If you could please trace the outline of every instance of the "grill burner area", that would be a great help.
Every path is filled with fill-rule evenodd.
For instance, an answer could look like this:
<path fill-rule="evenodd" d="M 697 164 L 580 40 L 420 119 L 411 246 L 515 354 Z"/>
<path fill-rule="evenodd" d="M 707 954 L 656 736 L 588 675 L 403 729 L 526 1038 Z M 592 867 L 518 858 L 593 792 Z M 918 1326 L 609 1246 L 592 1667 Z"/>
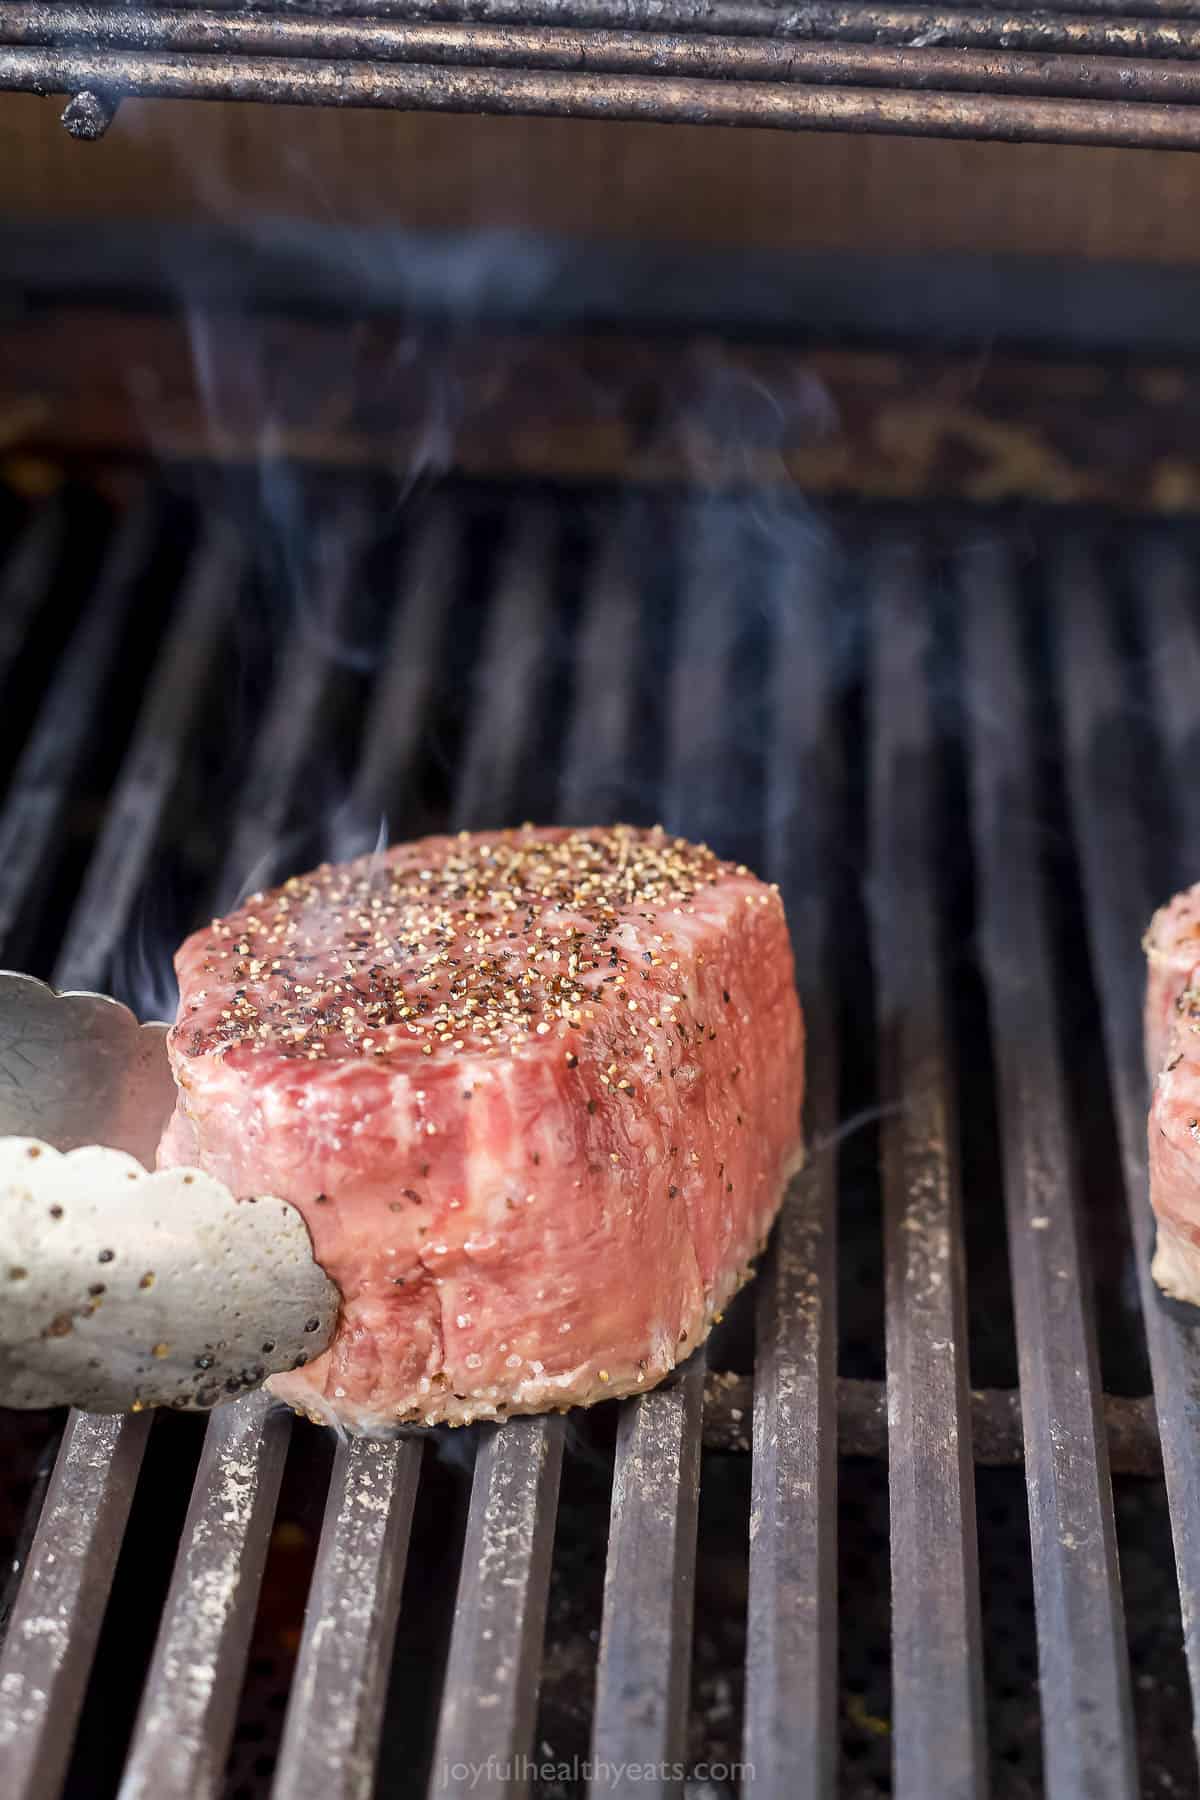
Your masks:
<path fill-rule="evenodd" d="M 1103 524 L 1082 513 L 848 508 L 820 515 L 780 501 L 460 486 L 409 499 L 359 480 L 179 472 L 168 486 L 122 474 L 31 502 L 0 495 L 1 955 L 64 986 L 107 988 L 147 1013 L 165 1009 L 168 952 L 198 917 L 287 871 L 424 830 L 534 820 L 660 819 L 783 883 L 810 1027 L 809 1159 L 758 1279 L 672 1385 L 614 1408 L 390 1443 L 333 1440 L 250 1396 L 211 1417 L 70 1418 L 52 1476 L 54 1420 L 9 1415 L 6 1530 L 17 1540 L 0 1674 L 4 1795 L 307 1796 L 523 1791 L 546 1797 L 589 1792 L 584 1763 L 681 1763 L 690 1800 L 738 1791 L 769 1794 L 1195 1794 L 1189 1689 L 1200 1569 L 1200 1368 L 1191 1325 L 1156 1300 L 1148 1279 L 1139 936 L 1156 899 L 1196 873 L 1186 847 L 1200 839 L 1192 764 L 1200 713 L 1199 539 L 1192 525 Z M 622 1785 L 599 1773 L 590 1792 L 680 1792 L 681 1779 Z"/>

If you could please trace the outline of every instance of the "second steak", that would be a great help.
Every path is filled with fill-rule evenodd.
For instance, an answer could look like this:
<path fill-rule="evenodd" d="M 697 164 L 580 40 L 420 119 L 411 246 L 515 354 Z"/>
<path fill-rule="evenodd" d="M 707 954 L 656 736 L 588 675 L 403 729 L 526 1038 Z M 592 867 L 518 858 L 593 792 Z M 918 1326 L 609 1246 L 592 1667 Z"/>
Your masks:
<path fill-rule="evenodd" d="M 1157 1242 L 1152 1268 L 1156 1282 L 1171 1298 L 1200 1303 L 1200 995 L 1195 984 L 1200 958 L 1200 886 L 1177 895 L 1156 913 L 1144 941 L 1149 966 L 1144 1028 L 1147 1068 L 1152 1084 L 1148 1147 L 1151 1203 L 1157 1219 Z"/>

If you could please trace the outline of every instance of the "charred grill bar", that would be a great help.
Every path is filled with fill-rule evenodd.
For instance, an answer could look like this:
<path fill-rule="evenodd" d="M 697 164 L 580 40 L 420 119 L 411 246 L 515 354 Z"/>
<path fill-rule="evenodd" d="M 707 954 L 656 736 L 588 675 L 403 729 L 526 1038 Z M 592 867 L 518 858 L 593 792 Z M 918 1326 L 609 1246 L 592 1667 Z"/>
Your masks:
<path fill-rule="evenodd" d="M 1044 1767 L 1051 1792 L 1134 1793 L 1135 1721 L 1109 1467 L 1166 1475 L 1186 1654 L 1195 1686 L 1200 1507 L 1196 1353 L 1190 1328 L 1157 1304 L 1148 1278 L 1138 936 L 1160 881 L 1125 749 L 1133 664 L 1116 639 L 1122 578 L 1145 596 L 1134 628 L 1173 654 L 1151 659 L 1157 756 L 1184 845 L 1196 714 L 1195 533 L 1129 526 L 1110 582 L 1086 524 L 1030 532 L 961 517 L 922 529 L 857 515 L 843 549 L 776 508 L 768 530 L 803 535 L 762 567 L 761 529 L 731 501 L 646 500 L 648 519 L 577 501 L 566 520 L 548 500 L 440 496 L 398 542 L 369 542 L 366 498 L 321 507 L 330 539 L 271 670 L 235 780 L 197 802 L 213 843 L 233 846 L 216 887 L 245 880 L 248 866 L 370 845 L 383 811 L 392 836 L 439 825 L 633 812 L 732 840 L 785 886 L 810 1018 L 809 1163 L 740 1314 L 664 1388 L 622 1404 L 611 1448 L 577 1421 L 537 1417 L 479 1430 L 447 1592 L 445 1657 L 422 1728 L 427 1780 L 460 1763 L 489 1766 L 475 1792 L 516 1792 L 504 1771 L 534 1753 L 554 1645 L 553 1568 L 583 1529 L 570 1494 L 578 1463 L 602 1458 L 611 1505 L 590 1667 L 589 1743 L 608 1762 L 687 1761 L 696 1584 L 705 1571 L 704 1508 L 729 1445 L 749 1464 L 748 1518 L 736 1548 L 747 1582 L 742 1748 L 758 1795 L 831 1794 L 838 1772 L 838 1648 L 857 1628 L 837 1590 L 838 1450 L 887 1458 L 891 1486 L 893 1790 L 905 1800 L 981 1792 L 994 1756 L 987 1596 L 980 1625 L 975 1485 L 985 1464 L 1024 1459 Z M 153 495 L 123 509 L 96 577 L 77 575 L 72 632 L 58 650 L 53 598 L 75 498 L 35 506 L 0 572 L 15 628 L 0 650 L 10 689 L 40 633 L 41 687 L 3 796 L 0 840 L 24 821 L 40 853 L 2 866 L 6 958 L 33 937 L 47 974 L 107 987 L 164 855 L 201 872 L 185 896 L 189 916 L 213 904 L 210 859 L 179 845 L 222 674 L 239 655 L 236 597 L 254 577 L 255 534 L 208 502 L 192 505 L 183 568 L 127 724 L 118 695 L 145 584 L 173 535 Z M 134 1668 L 122 1799 L 219 1796 L 238 1718 L 286 1458 L 315 1436 L 253 1394 L 214 1414 L 205 1429 L 151 1655 Z M 414 1570 L 428 1554 L 419 1507 L 437 1459 L 428 1444 L 338 1445 L 271 1787 L 278 1800 L 369 1795 L 397 1713 L 387 1674 Z M 130 1509 L 149 1483 L 181 1483 L 153 1463 L 155 1421 L 70 1419 L 0 1653 L 0 1787 L 13 1800 L 47 1800 L 62 1789 L 89 1684 Z M 1069 1144 L 1075 1118 L 1062 1048 L 1060 945 L 1039 810 L 1037 656 L 1020 574 L 1032 561 L 1045 588 L 1037 610 L 1086 907 L 1087 936 L 1122 1156 L 1154 1398 L 1104 1395 L 1097 1359 L 1096 1298 Z M 994 1060 L 1010 1278 L 973 1262 L 958 1142 L 969 1102 L 948 999 L 962 959 L 942 928 L 946 692 L 959 696 L 980 963 Z M 875 1214 L 846 1174 L 837 1145 L 845 1059 L 868 1028 L 850 963 L 875 962 L 883 1205 Z M 884 1243 L 886 1283 L 867 1296 L 887 1352 L 887 1385 L 839 1376 L 838 1269 L 875 1229 Z M 992 1280 L 1011 1296 L 1019 1386 L 972 1393 L 967 1364 L 971 1286 Z M 871 950 L 848 948 L 846 843 L 864 839 Z M 311 843 L 311 771 L 342 754 L 346 784 Z M 125 742 L 94 828 L 88 756 L 114 732 Z M 56 876 L 64 832 L 92 846 L 86 868 Z M 953 598 L 950 652 L 935 600 L 939 587 Z M 47 884 L 64 921 L 38 927 Z M 358 590 L 382 594 L 364 630 Z M 1107 1108 L 1104 1073 L 1085 1104 Z"/>
<path fill-rule="evenodd" d="M 1092 1793 L 1136 1793 L 1130 1730 L 1131 1699 L 1091 1299 L 1085 1283 L 1069 1277 L 1083 1268 L 1065 1092 L 1055 1050 L 1052 963 L 1038 890 L 1035 794 L 1027 688 L 1021 677 L 1017 618 L 1004 601 L 1013 586 L 1012 568 L 982 552 L 966 560 L 967 714 L 972 730 L 977 867 L 981 870 L 983 955 L 988 978 L 1005 1138 L 1012 1152 L 1005 1169 L 1009 1243 L 1017 1318 L 1035 1587 L 1039 1596 L 1040 1662 L 1045 1705 L 1044 1746 L 1049 1790 L 1067 1790 L 1080 1779 Z"/>
<path fill-rule="evenodd" d="M 884 537 L 869 558 L 872 741 L 869 880 L 877 995 L 881 1101 L 888 1112 L 882 1129 L 895 1721 L 896 1791 L 903 1795 L 979 1791 L 985 1763 L 978 1568 L 965 1342 L 965 1274 L 950 1065 L 936 905 L 937 752 L 927 674 L 931 647 L 928 590 L 916 545 Z"/>
<path fill-rule="evenodd" d="M 48 0 L 4 0 L 0 7 L 0 88 L 73 95 L 63 122 L 78 137 L 100 136 L 122 95 L 272 101 L 292 104 L 484 112 L 1181 148 L 1199 146 L 1200 21 L 1190 0 L 990 9 L 872 4 L 867 0 L 819 0 L 784 11 L 749 0 L 720 0 L 712 6 L 657 0 L 455 0 L 435 7 L 416 0 L 310 0 L 282 9 L 264 3 L 188 5 L 55 4 Z"/>

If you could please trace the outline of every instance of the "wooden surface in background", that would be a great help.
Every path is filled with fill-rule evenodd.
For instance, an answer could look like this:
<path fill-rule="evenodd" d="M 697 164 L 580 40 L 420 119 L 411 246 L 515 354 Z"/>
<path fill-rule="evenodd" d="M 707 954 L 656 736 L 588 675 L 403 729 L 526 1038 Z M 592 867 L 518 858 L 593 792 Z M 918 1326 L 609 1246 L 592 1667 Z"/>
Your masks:
<path fill-rule="evenodd" d="M 997 144 L 574 121 L 394 114 L 156 101 L 125 103 L 107 137 L 97 144 L 74 143 L 57 123 L 62 101 L 3 93 L 0 97 L 0 216 L 105 218 L 233 216 L 235 209 L 431 229 L 504 226 L 623 240 L 814 249 L 1020 252 L 1183 263 L 1200 262 L 1200 154 Z"/>

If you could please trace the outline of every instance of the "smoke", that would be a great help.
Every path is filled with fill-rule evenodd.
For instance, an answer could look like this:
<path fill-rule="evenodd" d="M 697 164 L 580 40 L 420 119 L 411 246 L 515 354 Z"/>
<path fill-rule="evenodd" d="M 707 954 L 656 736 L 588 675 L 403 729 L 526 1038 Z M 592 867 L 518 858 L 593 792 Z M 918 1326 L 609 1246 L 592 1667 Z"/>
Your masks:
<path fill-rule="evenodd" d="M 369 882 L 373 886 L 385 870 L 385 853 L 390 842 L 387 815 L 381 812 L 374 824 L 357 809 L 351 795 L 333 814 L 327 833 L 330 858 L 339 861 L 350 860 L 370 853 Z"/>
<path fill-rule="evenodd" d="M 833 436 L 840 422 L 829 388 L 798 358 L 780 374 L 779 358 L 773 359 L 773 380 L 757 372 L 751 352 L 734 357 L 715 340 L 705 338 L 692 345 L 684 361 L 683 383 L 666 406 L 659 435 L 663 449 L 677 451 L 686 469 L 690 486 L 703 496 L 738 493 L 746 520 L 759 523 L 769 538 L 786 515 L 791 522 L 808 509 L 798 506 L 788 470 L 788 452 L 806 449 Z M 816 515 L 808 510 L 810 525 Z"/>
<path fill-rule="evenodd" d="M 688 347 L 678 388 L 670 395 L 644 453 L 648 467 L 682 466 L 685 492 L 669 501 L 677 554 L 663 589 L 674 626 L 658 652 L 659 694 L 668 696 L 663 720 L 665 824 L 759 870 L 788 838 L 797 813 L 812 799 L 794 768 L 797 746 L 817 739 L 825 721 L 793 717 L 816 708 L 850 679 L 861 649 L 861 618 L 843 600 L 845 555 L 828 515 L 799 492 L 791 474 L 791 457 L 829 440 L 840 424 L 832 396 L 799 355 L 790 363 L 774 354 L 768 379 L 749 346 L 731 347 L 703 338 Z M 778 754 L 787 714 L 792 750 Z"/>
<path fill-rule="evenodd" d="M 128 928 L 119 939 L 113 953 L 110 979 L 113 996 L 129 1007 L 141 1021 L 173 1021 L 178 1006 L 179 994 L 171 953 L 163 954 L 163 944 L 168 942 L 172 928 L 164 916 L 162 887 L 152 887 L 138 895 Z"/>
<path fill-rule="evenodd" d="M 474 462 L 491 395 L 504 394 L 503 428 L 518 436 L 552 417 L 557 398 L 522 380 L 522 341 L 495 333 L 496 321 L 587 322 L 587 301 L 568 298 L 571 251 L 500 230 L 454 239 L 339 227 L 318 169 L 300 151 L 293 164 L 299 206 L 321 222 L 247 216 L 223 169 L 186 168 L 200 203 L 221 226 L 220 251 L 164 238 L 159 278 L 185 328 L 201 441 L 182 416 L 177 393 L 138 388 L 144 434 L 165 461 L 194 448 L 211 460 L 217 506 L 239 522 L 255 556 L 248 599 L 219 701 L 231 757 L 251 764 L 269 731 L 262 717 L 270 692 L 296 685 L 294 645 L 302 643 L 311 686 L 366 688 L 378 667 L 392 595 L 378 590 L 368 555 L 456 467 Z M 684 352 L 677 386 L 640 423 L 633 487 L 619 500 L 617 531 L 640 556 L 648 509 L 635 477 L 658 483 L 664 466 L 683 470 L 688 496 L 677 505 L 670 545 L 654 545 L 663 596 L 684 637 L 701 594 L 711 593 L 702 657 L 714 704 L 687 757 L 668 747 L 668 792 L 631 757 L 621 782 L 605 796 L 633 816 L 652 817 L 760 863 L 741 797 L 763 761 L 764 712 L 754 659 L 765 614 L 785 637 L 810 585 L 804 573 L 830 557 L 831 536 L 815 511 L 797 498 L 788 470 L 789 453 L 826 438 L 838 423 L 828 390 L 801 364 L 774 381 L 712 339 L 697 339 Z M 222 907 L 274 877 L 304 851 L 340 858 L 369 848 L 378 818 L 357 816 L 349 768 L 303 770 L 304 829 L 289 831 L 280 823 L 226 872 L 213 903 Z M 636 411 L 638 377 L 613 361 L 556 362 L 575 416 L 605 426 Z M 659 642 L 639 682 L 647 709 L 665 704 L 652 690 L 654 666 L 670 673 L 686 644 Z M 660 720 L 667 734 L 690 735 L 684 720 Z M 280 767 L 278 780 L 296 782 L 302 771 Z M 372 470 L 345 468 L 360 452 Z M 557 593 L 547 627 L 559 632 Z"/>
<path fill-rule="evenodd" d="M 513 351 L 492 340 L 488 329 L 501 319 L 536 314 L 561 273 L 563 253 L 499 231 L 443 241 L 399 232 L 369 234 L 278 219 L 252 219 L 227 218 L 217 254 L 198 265 L 171 240 L 158 276 L 185 327 L 208 453 L 254 468 L 262 521 L 285 550 L 303 539 L 305 467 L 360 454 L 388 472 L 392 509 L 453 468 L 468 402 L 461 352 L 470 349 L 470 385 L 477 396 L 504 379 Z M 173 429 L 165 398 L 144 403 L 150 442 L 169 446 Z"/>
<path fill-rule="evenodd" d="M 252 894 L 257 893 L 273 884 L 277 868 L 289 859 L 291 854 L 300 852 L 304 833 L 297 831 L 284 834 L 272 840 L 268 847 L 241 873 L 236 859 L 231 863 L 228 875 L 219 882 L 215 894 L 215 913 L 221 915 L 239 906 Z"/>

